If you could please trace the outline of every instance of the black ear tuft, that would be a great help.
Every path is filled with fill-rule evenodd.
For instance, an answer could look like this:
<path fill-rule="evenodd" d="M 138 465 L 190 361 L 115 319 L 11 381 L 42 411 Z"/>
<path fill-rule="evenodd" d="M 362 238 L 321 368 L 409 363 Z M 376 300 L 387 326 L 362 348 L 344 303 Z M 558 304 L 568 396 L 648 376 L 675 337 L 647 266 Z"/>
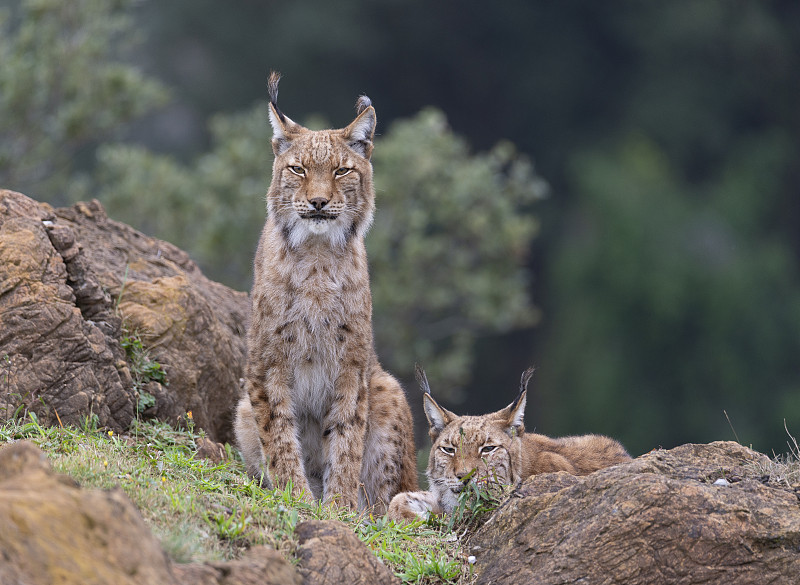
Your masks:
<path fill-rule="evenodd" d="M 281 79 L 281 74 L 276 71 L 271 71 L 268 82 L 268 90 L 270 101 L 281 121 L 281 122 L 285 123 L 285 116 L 277 106 L 279 80 Z"/>
<path fill-rule="evenodd" d="M 528 384 L 533 375 L 535 371 L 535 367 L 531 367 L 526 369 L 521 376 L 519 393 L 513 402 L 510 406 L 513 411 L 518 405 L 520 400 L 525 393 L 527 389 Z"/>
<path fill-rule="evenodd" d="M 421 390 L 426 394 L 431 395 L 430 387 L 425 373 L 423 369 L 419 364 L 415 364 L 415 373 L 416 379 Z"/>
<path fill-rule="evenodd" d="M 521 376 L 520 385 L 520 392 L 527 390 L 527 386 L 535 371 L 535 367 L 530 367 L 525 370 Z"/>
<path fill-rule="evenodd" d="M 370 98 L 365 95 L 360 95 L 356 103 L 356 114 L 359 115 L 372 105 Z"/>

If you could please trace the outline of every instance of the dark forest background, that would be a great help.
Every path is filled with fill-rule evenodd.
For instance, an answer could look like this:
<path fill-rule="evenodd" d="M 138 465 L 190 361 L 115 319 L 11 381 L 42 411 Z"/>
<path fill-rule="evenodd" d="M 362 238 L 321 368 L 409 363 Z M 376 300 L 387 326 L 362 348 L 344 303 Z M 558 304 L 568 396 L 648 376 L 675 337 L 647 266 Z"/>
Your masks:
<path fill-rule="evenodd" d="M 283 72 L 279 103 L 288 116 L 312 127 L 348 124 L 357 95 L 367 93 L 377 109 L 380 133 L 374 158 L 378 213 L 368 240 L 372 269 L 377 345 L 382 361 L 405 381 L 412 403 L 418 396 L 410 375 L 417 360 L 432 372 L 432 388 L 452 410 L 475 414 L 502 407 L 514 399 L 521 371 L 536 364 L 527 411 L 528 428 L 553 435 L 592 432 L 614 435 L 636 455 L 659 446 L 734 438 L 767 453 L 785 453 L 788 434 L 800 431 L 800 4 L 792 0 L 678 0 L 662 2 L 408 0 L 272 1 L 0 0 L 0 185 L 58 205 L 97 196 L 116 218 L 186 248 L 211 277 L 246 291 L 270 174 L 269 127 L 264 103 L 269 69 Z"/>

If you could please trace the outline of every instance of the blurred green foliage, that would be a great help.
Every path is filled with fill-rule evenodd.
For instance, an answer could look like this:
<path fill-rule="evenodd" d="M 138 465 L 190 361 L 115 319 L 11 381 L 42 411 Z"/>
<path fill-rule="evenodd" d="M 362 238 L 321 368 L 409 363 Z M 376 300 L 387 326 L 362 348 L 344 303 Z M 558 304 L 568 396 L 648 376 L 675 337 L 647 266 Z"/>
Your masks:
<path fill-rule="evenodd" d="M 556 324 L 542 358 L 550 367 L 541 373 L 545 386 L 559 382 L 561 390 L 543 397 L 553 425 L 574 428 L 590 428 L 598 418 L 615 435 L 670 437 L 676 423 L 692 429 L 699 442 L 734 437 L 722 409 L 728 409 L 738 437 L 757 437 L 759 421 L 770 421 L 777 433 L 789 412 L 785 399 L 800 395 L 797 357 L 800 353 L 800 279 L 790 250 L 776 233 L 753 238 L 756 209 L 742 210 L 744 200 L 759 206 L 757 194 L 761 187 L 733 177 L 748 175 L 754 166 L 767 177 L 779 167 L 787 150 L 765 144 L 756 160 L 728 169 L 724 190 L 713 181 L 705 190 L 681 180 L 657 145 L 640 136 L 632 138 L 617 151 L 576 157 L 574 175 L 580 200 L 553 259 L 550 284 L 565 293 L 551 319 Z M 750 404 L 746 417 L 730 406 Z M 579 406 L 569 410 L 552 406 L 563 401 Z M 637 449 L 647 450 L 645 442 L 633 444 Z"/>
<path fill-rule="evenodd" d="M 144 77 L 138 69 L 118 60 L 132 38 L 133 20 L 124 9 L 122 0 L 24 0 L 0 11 L 0 167 L 3 186 L 24 190 L 31 196 L 66 202 L 66 191 L 79 158 L 86 154 L 91 144 L 111 136 L 124 124 L 165 101 L 166 91 L 159 82 Z"/>
<path fill-rule="evenodd" d="M 366 240 L 371 268 L 376 342 L 381 358 L 392 371 L 410 380 L 414 362 L 423 364 L 438 394 L 456 401 L 465 399 L 457 393 L 471 375 L 476 335 L 503 332 L 535 324 L 539 316 L 529 301 L 530 276 L 524 265 L 539 224 L 532 215 L 535 203 L 546 195 L 546 185 L 537 175 L 528 159 L 520 155 L 510 143 L 500 143 L 487 153 L 472 154 L 465 140 L 450 131 L 442 112 L 428 108 L 412 119 L 395 122 L 376 144 L 374 159 L 377 209 L 375 223 Z"/>

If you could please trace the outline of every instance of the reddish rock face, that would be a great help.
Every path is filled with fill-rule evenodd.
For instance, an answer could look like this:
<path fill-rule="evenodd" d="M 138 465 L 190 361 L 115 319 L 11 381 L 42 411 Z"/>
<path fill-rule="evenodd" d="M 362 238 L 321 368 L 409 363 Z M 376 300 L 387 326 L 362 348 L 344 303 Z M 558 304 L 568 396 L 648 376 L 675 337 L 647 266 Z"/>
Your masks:
<path fill-rule="evenodd" d="M 74 233 L 63 225 L 56 226 L 57 218 L 53 209 L 14 192 L 0 191 L 0 341 L 0 417 L 8 418 L 21 406 L 37 413 L 44 423 L 80 424 L 82 417 L 95 413 L 101 425 L 120 430 L 128 426 L 134 415 L 135 397 L 124 353 L 118 342 L 120 321 L 111 309 L 111 300 L 97 280 L 81 271 L 83 253 L 75 240 Z"/>
<path fill-rule="evenodd" d="M 215 441 L 232 441 L 231 412 L 238 395 L 245 350 L 244 332 L 248 305 L 247 295 L 206 279 L 188 255 L 169 243 L 148 237 L 126 225 L 110 220 L 98 202 L 80 203 L 70 208 L 54 209 L 15 192 L 0 190 L 0 319 L 0 418 L 10 416 L 20 407 L 36 412 L 46 424 L 79 424 L 86 415 L 97 415 L 99 424 L 119 431 L 127 427 L 133 419 L 138 398 L 120 341 L 123 328 L 139 335 L 151 358 L 164 366 L 168 383 L 167 387 L 151 382 L 147 392 L 156 398 L 147 414 L 172 423 L 192 412 L 193 421 Z"/>
<path fill-rule="evenodd" d="M 797 494 L 792 487 L 763 483 L 757 463 L 766 463 L 767 457 L 734 443 L 722 442 L 706 445 L 686 445 L 667 451 L 658 449 L 633 461 L 578 478 L 561 474 L 541 474 L 526 481 L 480 530 L 472 541 L 480 573 L 479 584 L 532 583 L 598 583 L 652 584 L 729 583 L 734 584 L 795 583 L 800 573 L 800 507 Z"/>

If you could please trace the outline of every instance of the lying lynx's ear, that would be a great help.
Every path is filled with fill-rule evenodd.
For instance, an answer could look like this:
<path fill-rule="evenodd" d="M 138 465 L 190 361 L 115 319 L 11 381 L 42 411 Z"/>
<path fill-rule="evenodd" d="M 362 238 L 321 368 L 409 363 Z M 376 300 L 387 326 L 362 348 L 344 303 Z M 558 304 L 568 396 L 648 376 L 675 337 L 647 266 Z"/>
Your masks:
<path fill-rule="evenodd" d="M 373 147 L 373 142 L 376 126 L 376 114 L 374 109 L 371 104 L 371 100 L 366 96 L 363 95 L 359 97 L 356 105 L 357 117 L 344 131 L 344 137 L 349 147 L 362 156 L 367 159 L 371 158 Z"/>
<path fill-rule="evenodd" d="M 457 416 L 440 406 L 433 398 L 430 391 L 430 387 L 424 371 L 419 365 L 415 365 L 415 371 L 416 377 L 421 389 L 423 390 L 423 404 L 426 417 L 429 423 L 429 433 L 432 440 L 436 440 L 441 431 Z"/>
<path fill-rule="evenodd" d="M 272 71 L 269 78 L 268 85 L 268 89 L 270 98 L 269 113 L 270 122 L 273 129 L 272 145 L 274 154 L 277 156 L 283 153 L 291 146 L 292 134 L 303 128 L 286 116 L 277 106 L 278 86 L 281 76 L 278 72 Z"/>
<path fill-rule="evenodd" d="M 524 431 L 524 413 L 526 401 L 527 386 L 534 372 L 534 368 L 532 367 L 523 372 L 521 377 L 519 393 L 513 402 L 507 407 L 496 413 L 496 418 L 500 419 L 504 425 L 506 433 L 513 437 L 521 435 Z"/>
<path fill-rule="evenodd" d="M 444 429 L 456 416 L 442 407 L 435 401 L 429 393 L 423 395 L 424 410 L 429 424 L 429 434 L 432 440 L 435 440 Z"/>

